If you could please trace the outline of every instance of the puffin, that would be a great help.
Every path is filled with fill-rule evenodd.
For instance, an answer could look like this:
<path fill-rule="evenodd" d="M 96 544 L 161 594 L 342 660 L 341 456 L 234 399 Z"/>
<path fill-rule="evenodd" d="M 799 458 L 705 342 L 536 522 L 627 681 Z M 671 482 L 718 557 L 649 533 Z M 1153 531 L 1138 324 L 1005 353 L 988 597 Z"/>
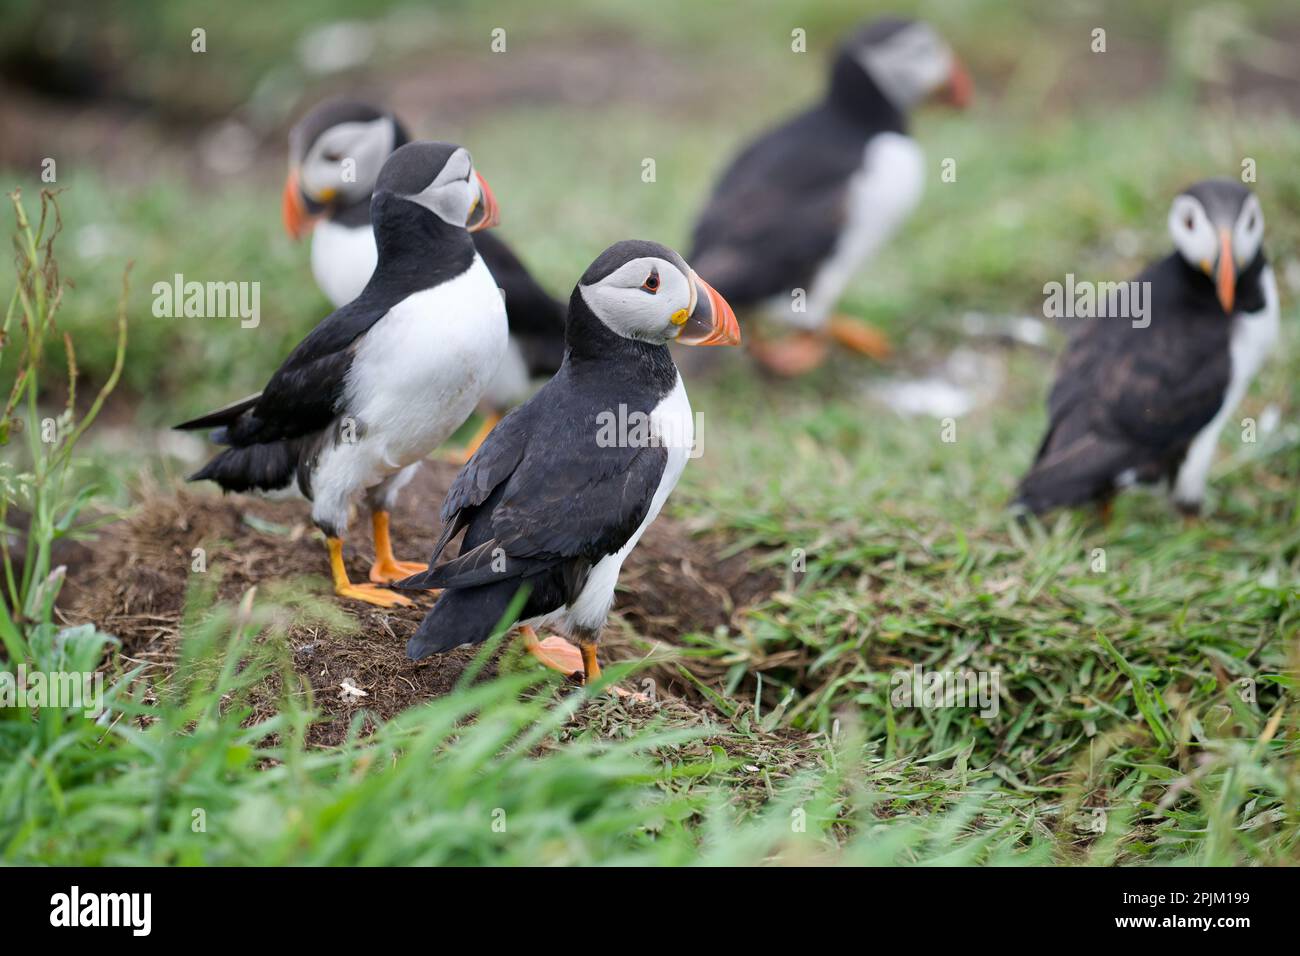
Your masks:
<path fill-rule="evenodd" d="M 767 370 L 784 377 L 815 369 L 828 355 L 828 336 L 852 351 L 881 360 L 890 353 L 889 342 L 877 329 L 835 313 L 835 306 L 853 276 L 908 217 L 919 201 L 926 175 L 923 151 L 907 133 L 907 113 L 932 96 L 964 109 L 973 95 L 970 76 L 946 42 L 925 22 L 890 18 L 873 21 L 843 42 L 833 60 L 829 85 L 820 103 L 769 130 L 745 147 L 722 173 L 695 224 L 689 260 L 735 307 L 796 330 L 782 338 L 751 339 L 751 352 Z"/>
<path fill-rule="evenodd" d="M 323 101 L 304 115 L 289 134 L 289 169 L 282 195 L 282 216 L 286 232 L 295 240 L 311 232 L 311 268 L 319 288 L 337 308 L 355 299 L 369 279 L 377 261 L 370 219 L 370 196 L 386 156 L 410 140 L 405 126 L 392 114 L 365 102 L 336 98 Z M 551 377 L 558 368 L 564 352 L 564 313 L 562 304 L 541 287 L 511 248 L 491 231 L 475 232 L 473 242 L 505 297 L 510 334 L 506 355 L 484 397 L 482 426 L 457 459 L 462 463 L 506 410 L 528 398 L 535 379 Z"/>
<path fill-rule="evenodd" d="M 1016 512 L 1042 514 L 1057 508 L 1096 504 L 1107 519 L 1114 495 L 1133 484 L 1166 484 L 1175 509 L 1192 518 L 1201 513 L 1216 441 L 1279 337 L 1278 287 L 1263 248 L 1264 218 L 1258 198 L 1242 183 L 1228 179 L 1210 179 L 1193 184 L 1173 198 L 1167 225 L 1176 249 L 1136 276 L 1146 293 L 1148 311 L 1140 321 L 1115 316 L 1082 320 L 1062 354 L 1048 400 L 1049 423 L 1032 466 L 1020 482 L 1012 504 Z"/>
<path fill-rule="evenodd" d="M 582 275 L 569 300 L 565 337 L 566 350 L 560 371 L 531 398 L 505 416 L 458 474 L 441 506 L 443 529 L 426 570 L 394 585 L 400 589 L 442 589 L 438 601 L 409 640 L 406 653 L 413 660 L 484 641 L 506 617 L 518 593 L 526 595 L 514 619 L 530 652 L 547 666 L 584 683 L 600 677 L 597 648 L 623 562 L 662 509 L 693 451 L 694 421 L 688 397 L 668 345 L 727 346 L 740 344 L 736 315 L 723 297 L 693 271 L 678 253 L 654 241 L 625 240 L 608 247 Z M 463 533 L 457 557 L 440 562 L 449 544 Z M 562 633 L 539 642 L 536 628 L 552 628 Z"/>
<path fill-rule="evenodd" d="M 464 148 L 450 143 L 416 141 L 401 146 L 388 157 L 378 175 L 369 205 L 378 265 L 357 297 L 322 320 L 294 349 L 261 392 L 177 426 L 181 429 L 214 429 L 211 440 L 226 447 L 189 479 L 213 481 L 228 492 L 296 490 L 312 502 L 311 519 L 326 537 L 334 590 L 340 596 L 384 607 L 413 603 L 407 597 L 379 586 L 405 578 L 426 565 L 395 559 L 390 538 L 389 511 L 422 460 L 467 419 L 491 382 L 507 348 L 507 321 L 498 288 L 470 234 L 494 225 L 500 217 L 495 198 Z M 361 492 L 371 514 L 376 556 L 366 584 L 350 582 L 343 564 L 343 543 L 353 496 Z"/>

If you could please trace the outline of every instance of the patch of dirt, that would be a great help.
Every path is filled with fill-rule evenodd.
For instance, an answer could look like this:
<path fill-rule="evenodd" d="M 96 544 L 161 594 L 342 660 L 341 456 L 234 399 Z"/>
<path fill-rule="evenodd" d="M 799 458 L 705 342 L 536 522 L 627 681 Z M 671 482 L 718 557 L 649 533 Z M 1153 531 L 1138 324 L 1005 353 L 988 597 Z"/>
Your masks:
<path fill-rule="evenodd" d="M 68 623 L 92 622 L 122 640 L 121 655 L 127 665 L 146 663 L 168 673 L 176 659 L 186 596 L 200 578 L 192 569 L 195 548 L 204 548 L 207 572 L 215 577 L 218 600 L 233 604 L 255 584 L 262 603 L 276 600 L 277 583 L 314 578 L 306 587 L 343 617 L 334 623 L 308 611 L 294 615 L 279 639 L 287 642 L 295 673 L 312 686 L 316 705 L 326 718 L 312 729 L 312 741 L 324 745 L 341 742 L 353 715 L 362 708 L 382 718 L 453 689 L 477 650 L 466 647 L 413 664 L 405 657 L 405 644 L 431 605 L 385 610 L 334 598 L 329 589 L 325 550 L 301 500 L 270 501 L 252 496 L 223 496 L 186 488 L 172 494 L 151 494 L 129 518 L 105 528 L 80 562 L 70 566 L 60 609 Z M 661 515 L 625 563 L 614 613 L 602 644 L 603 662 L 642 658 L 649 649 L 656 661 L 670 661 L 681 634 L 731 623 L 747 607 L 779 586 L 774 574 L 752 570 L 745 554 L 720 559 L 726 543 L 694 533 L 681 521 Z M 403 560 L 425 559 L 442 527 L 436 515 L 457 467 L 429 460 L 403 495 L 393 516 L 395 549 Z M 371 557 L 368 522 L 359 514 L 344 553 L 352 580 L 365 581 Z M 665 663 L 652 669 L 659 693 L 696 701 L 695 691 Z M 266 687 L 265 706 L 273 706 L 278 678 Z M 366 693 L 363 698 L 342 691 L 345 682 Z M 501 653 L 483 673 L 494 675 Z"/>

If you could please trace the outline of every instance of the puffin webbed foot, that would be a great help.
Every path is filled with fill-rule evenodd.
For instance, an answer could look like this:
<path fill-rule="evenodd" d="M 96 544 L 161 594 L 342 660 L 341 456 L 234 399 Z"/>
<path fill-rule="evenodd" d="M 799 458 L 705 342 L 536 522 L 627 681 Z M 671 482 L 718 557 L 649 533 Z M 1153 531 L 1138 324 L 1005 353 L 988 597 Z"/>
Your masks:
<path fill-rule="evenodd" d="M 350 583 L 342 586 L 336 585 L 335 592 L 338 596 L 385 608 L 413 606 L 413 602 L 408 598 L 396 592 L 369 583 L 355 584 Z"/>
<path fill-rule="evenodd" d="M 820 333 L 809 331 L 798 331 L 774 340 L 754 342 L 750 348 L 757 361 L 769 372 L 780 377 L 795 377 L 811 372 L 824 362 L 829 352 L 829 341 Z"/>
<path fill-rule="evenodd" d="M 835 315 L 828 324 L 829 334 L 837 343 L 853 352 L 869 357 L 877 361 L 885 361 L 892 353 L 892 346 L 886 335 L 876 327 L 842 315 Z"/>
<path fill-rule="evenodd" d="M 583 659 L 577 647 L 562 637 L 552 635 L 540 641 L 533 627 L 525 626 L 520 628 L 526 650 L 546 667 L 569 676 L 580 675 L 583 669 Z"/>
<path fill-rule="evenodd" d="M 343 562 L 342 539 L 332 537 L 327 539 L 334 590 L 338 596 L 382 607 L 412 606 L 414 602 L 401 594 L 370 584 L 353 584 L 349 579 Z"/>

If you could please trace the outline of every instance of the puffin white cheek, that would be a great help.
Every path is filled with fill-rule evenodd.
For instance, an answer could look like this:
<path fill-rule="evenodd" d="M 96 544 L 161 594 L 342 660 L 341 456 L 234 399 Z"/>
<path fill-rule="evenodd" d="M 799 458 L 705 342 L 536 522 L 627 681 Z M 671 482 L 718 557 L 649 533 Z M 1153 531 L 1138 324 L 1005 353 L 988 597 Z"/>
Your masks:
<path fill-rule="evenodd" d="M 1256 210 L 1244 215 L 1235 227 L 1233 239 L 1234 253 L 1238 261 L 1238 266 L 1245 266 L 1254 259 L 1262 242 L 1263 228 L 1263 220 L 1261 214 Z"/>
<path fill-rule="evenodd" d="M 462 226 L 467 222 L 475 193 L 468 182 L 460 180 L 440 185 L 432 185 L 419 194 L 409 197 L 413 201 L 425 207 L 450 224 Z"/>
<path fill-rule="evenodd" d="M 661 304 L 658 296 L 652 296 L 640 290 L 628 290 L 627 299 L 621 312 L 621 318 L 626 334 L 636 338 L 653 340 L 667 336 Z"/>
<path fill-rule="evenodd" d="M 936 47 L 931 55 L 924 57 L 920 65 L 920 82 L 926 95 L 932 94 L 941 89 L 948 81 L 952 73 L 953 53 L 944 47 Z"/>
<path fill-rule="evenodd" d="M 1212 267 L 1216 257 L 1218 247 L 1214 231 L 1198 204 L 1188 201 L 1175 203 L 1171 209 L 1169 220 L 1169 230 L 1177 248 L 1185 260 L 1193 266 L 1207 271 Z"/>

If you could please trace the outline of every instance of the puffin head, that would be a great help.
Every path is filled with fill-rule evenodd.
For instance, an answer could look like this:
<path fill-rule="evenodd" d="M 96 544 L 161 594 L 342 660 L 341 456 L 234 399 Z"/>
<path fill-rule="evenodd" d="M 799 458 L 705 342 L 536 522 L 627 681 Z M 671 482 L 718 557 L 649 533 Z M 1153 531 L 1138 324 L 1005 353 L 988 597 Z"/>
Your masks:
<path fill-rule="evenodd" d="M 289 133 L 289 170 L 283 192 L 282 211 L 285 228 L 291 237 L 298 238 L 311 229 L 315 218 L 333 209 L 368 201 L 386 158 L 408 138 L 404 129 L 394 116 L 365 103 L 343 99 L 330 99 L 319 104 L 300 119 Z"/>
<path fill-rule="evenodd" d="M 1169 214 L 1169 230 L 1179 253 L 1187 263 L 1213 279 L 1218 299 L 1226 314 L 1233 314 L 1238 273 L 1255 259 L 1261 248 L 1264 226 L 1262 211 L 1257 197 L 1242 183 L 1230 179 L 1211 179 L 1192 184 L 1174 198 Z"/>
<path fill-rule="evenodd" d="M 835 65 L 834 82 L 855 71 L 865 74 L 898 111 L 906 112 L 932 96 L 959 108 L 965 108 L 972 98 L 973 86 L 968 73 L 949 45 L 925 22 L 900 18 L 881 18 L 858 30 L 841 46 Z"/>
<path fill-rule="evenodd" d="M 469 151 L 451 143 L 415 141 L 399 147 L 384 163 L 375 183 L 374 200 L 390 196 L 421 206 L 449 225 L 474 232 L 497 225 L 499 221 L 499 209 L 487 182 L 475 171 Z"/>
<path fill-rule="evenodd" d="M 589 267 L 579 281 L 577 292 L 593 315 L 610 330 L 623 337 L 659 345 L 675 342 L 686 345 L 739 345 L 741 335 L 734 312 L 721 295 L 698 276 L 678 253 L 659 243 L 628 239 L 608 247 Z"/>

